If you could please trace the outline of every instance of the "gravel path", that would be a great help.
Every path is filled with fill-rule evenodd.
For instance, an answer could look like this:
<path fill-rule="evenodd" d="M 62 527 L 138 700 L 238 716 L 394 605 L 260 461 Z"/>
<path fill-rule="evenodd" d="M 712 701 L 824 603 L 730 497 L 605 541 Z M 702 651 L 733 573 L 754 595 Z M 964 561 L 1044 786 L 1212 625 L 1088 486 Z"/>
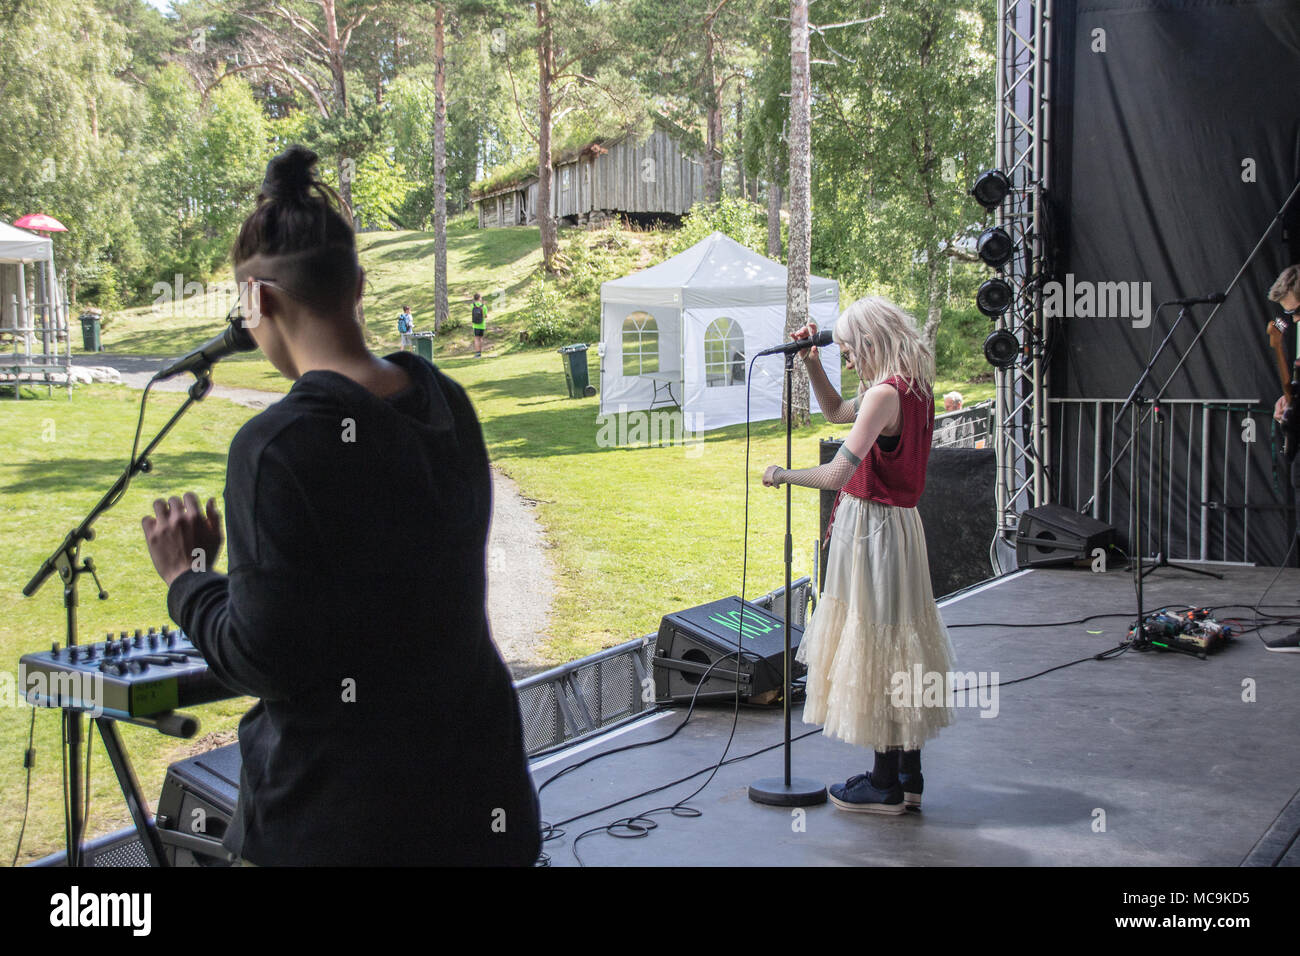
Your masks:
<path fill-rule="evenodd" d="M 549 544 L 533 512 L 534 503 L 523 497 L 512 480 L 493 466 L 493 515 L 488 544 L 488 608 L 493 638 L 516 680 L 546 669 L 547 663 L 540 649 L 545 640 L 554 589 Z M 122 383 L 141 389 L 166 360 L 164 356 L 113 355 L 105 353 L 73 361 L 76 367 L 117 369 Z M 259 410 L 283 397 L 278 393 L 214 384 L 211 395 Z M 189 376 L 179 376 L 154 386 L 154 391 L 186 391 L 193 379 Z"/>

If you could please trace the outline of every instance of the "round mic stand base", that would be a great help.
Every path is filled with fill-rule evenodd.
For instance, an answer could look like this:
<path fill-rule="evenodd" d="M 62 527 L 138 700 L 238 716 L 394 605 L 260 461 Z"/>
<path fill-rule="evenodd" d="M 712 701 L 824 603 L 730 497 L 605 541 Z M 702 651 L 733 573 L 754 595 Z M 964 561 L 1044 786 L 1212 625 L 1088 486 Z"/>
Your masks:
<path fill-rule="evenodd" d="M 749 799 L 754 802 L 774 806 L 797 807 L 820 805 L 827 801 L 827 790 L 821 782 L 806 778 L 791 778 L 788 782 L 784 776 L 759 779 L 750 785 L 748 791 Z"/>

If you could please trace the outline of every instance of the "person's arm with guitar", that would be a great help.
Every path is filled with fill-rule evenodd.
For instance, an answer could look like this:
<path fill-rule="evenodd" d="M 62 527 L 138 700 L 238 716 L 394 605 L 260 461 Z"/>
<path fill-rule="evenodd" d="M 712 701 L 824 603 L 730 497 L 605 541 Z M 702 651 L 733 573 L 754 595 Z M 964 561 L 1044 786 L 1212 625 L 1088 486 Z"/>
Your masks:
<path fill-rule="evenodd" d="M 1285 452 L 1288 461 L 1294 460 L 1300 440 L 1300 410 L 1294 407 L 1296 385 L 1295 380 L 1300 371 L 1288 358 L 1286 339 L 1288 334 L 1294 334 L 1296 312 L 1300 307 L 1300 265 L 1293 265 L 1282 272 L 1270 290 L 1270 301 L 1278 302 L 1284 313 L 1270 322 L 1268 333 L 1282 386 L 1283 393 L 1275 403 L 1273 418 L 1283 425 Z"/>

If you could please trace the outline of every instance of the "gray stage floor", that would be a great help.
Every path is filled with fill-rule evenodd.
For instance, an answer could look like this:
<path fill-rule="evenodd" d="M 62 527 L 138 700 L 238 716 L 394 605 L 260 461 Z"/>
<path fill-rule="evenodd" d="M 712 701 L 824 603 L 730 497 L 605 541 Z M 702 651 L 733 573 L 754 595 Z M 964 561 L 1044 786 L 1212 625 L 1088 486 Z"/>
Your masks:
<path fill-rule="evenodd" d="M 782 773 L 781 749 L 724 767 L 692 805 L 704 812 L 698 819 L 657 814 L 658 828 L 642 839 L 616 839 L 599 832 L 583 839 L 577 849 L 586 865 L 699 866 L 726 865 L 1010 865 L 1015 866 L 1300 865 L 1300 654 L 1268 653 L 1255 634 L 1248 634 L 1205 662 L 1184 655 L 1128 652 L 1114 659 L 1080 664 L 997 691 L 995 716 L 984 717 L 974 698 L 924 751 L 924 812 L 895 817 L 847 813 L 828 804 L 808 809 L 803 817 L 747 799 L 749 782 Z M 1021 572 L 943 604 L 946 623 L 1053 622 L 1111 610 L 1128 614 L 1084 625 L 1008 629 L 994 625 L 952 630 L 958 670 L 1005 682 L 1110 648 L 1121 641 L 1136 609 L 1131 573 L 1052 569 Z M 732 725 L 731 707 L 700 708 L 688 726 L 671 741 L 599 760 L 549 785 L 541 794 L 543 818 L 557 822 L 715 764 Z M 1147 579 L 1144 604 L 1247 605 L 1218 615 L 1247 617 L 1277 570 L 1219 566 L 1225 581 L 1164 570 Z M 795 774 L 831 784 L 868 768 L 871 754 L 816 734 L 793 744 Z M 553 865 L 576 865 L 573 838 L 586 829 L 677 801 L 703 783 L 706 776 L 564 825 L 566 835 L 545 845 Z M 679 723 L 685 711 L 673 709 L 614 735 L 533 763 L 538 784 L 574 761 L 628 743 L 664 735 Z M 742 708 L 730 756 L 744 755 L 781 740 L 781 712 Z M 1268 595 L 1273 605 L 1297 600 L 1300 570 L 1286 569 Z M 1274 625 L 1263 632 L 1269 639 L 1291 630 Z M 794 735 L 809 731 L 795 711 Z"/>

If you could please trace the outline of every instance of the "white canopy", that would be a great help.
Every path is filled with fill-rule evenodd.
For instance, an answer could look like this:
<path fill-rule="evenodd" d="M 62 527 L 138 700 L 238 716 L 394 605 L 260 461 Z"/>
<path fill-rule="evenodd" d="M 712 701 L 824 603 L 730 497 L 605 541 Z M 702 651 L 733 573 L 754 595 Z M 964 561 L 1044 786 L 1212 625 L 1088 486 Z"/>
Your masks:
<path fill-rule="evenodd" d="M 746 376 L 755 353 L 785 342 L 787 267 L 761 256 L 722 233 L 715 232 L 691 248 L 646 270 L 602 284 L 600 415 L 681 407 L 684 430 L 697 433 L 746 421 Z M 771 355 L 754 363 L 749 420 L 768 420 L 781 417 L 783 358 Z M 821 329 L 830 330 L 839 312 L 839 286 L 833 279 L 810 277 L 810 316 Z M 839 351 L 834 345 L 820 350 L 821 362 L 837 391 L 840 384 Z M 811 411 L 819 411 L 815 397 L 811 396 Z"/>
<path fill-rule="evenodd" d="M 11 263 L 43 261 L 52 261 L 52 240 L 7 224 L 0 222 L 0 262 Z"/>

